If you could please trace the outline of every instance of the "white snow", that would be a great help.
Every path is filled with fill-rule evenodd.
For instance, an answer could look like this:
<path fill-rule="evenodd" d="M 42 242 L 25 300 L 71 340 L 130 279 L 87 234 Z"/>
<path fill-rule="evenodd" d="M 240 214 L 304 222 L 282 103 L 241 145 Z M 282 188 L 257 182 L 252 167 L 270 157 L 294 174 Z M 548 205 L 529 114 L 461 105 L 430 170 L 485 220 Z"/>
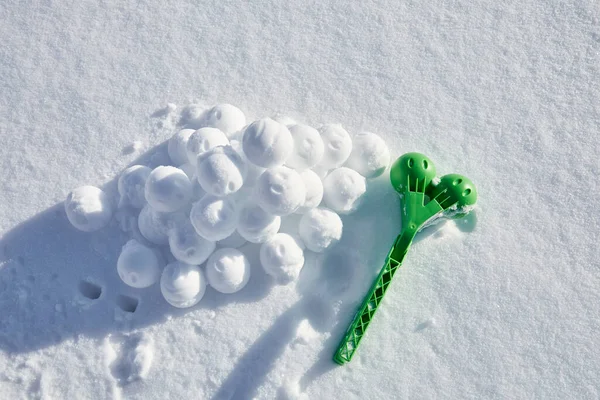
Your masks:
<path fill-rule="evenodd" d="M 196 265 L 187 264 L 180 261 L 176 261 L 167 265 L 163 271 L 160 280 L 160 290 L 165 300 L 171 305 L 178 308 L 188 308 L 193 306 L 199 302 L 205 294 L 206 286 L 206 279 L 201 269 Z"/>
<path fill-rule="evenodd" d="M 181 129 L 174 134 L 168 141 L 168 153 L 171 160 L 175 166 L 179 166 L 188 162 L 187 147 L 188 142 L 190 137 L 195 131 L 194 129 Z"/>
<path fill-rule="evenodd" d="M 188 162 L 195 166 L 197 165 L 197 161 L 199 156 L 218 146 L 225 146 L 229 144 L 229 141 L 226 135 L 219 129 L 211 127 L 205 127 L 194 131 L 189 138 L 187 144 L 187 150 Z"/>
<path fill-rule="evenodd" d="M 320 127 L 319 130 L 324 146 L 324 152 L 321 160 L 317 166 L 322 170 L 326 170 L 336 168 L 342 166 L 351 153 L 353 144 L 349 133 L 343 128 L 341 124 L 327 124 Z"/>
<path fill-rule="evenodd" d="M 190 219 L 192 224 L 199 235 L 208 240 L 213 241 L 220 241 L 230 236 L 236 229 L 238 217 L 238 205 L 229 197 L 222 198 L 213 196 L 207 194 L 201 199 L 193 204 L 190 214 Z"/>
<path fill-rule="evenodd" d="M 301 206 L 294 212 L 302 214 L 320 205 L 323 197 L 323 183 L 318 175 L 312 170 L 306 170 L 299 173 L 304 183 L 305 189 L 306 190 L 305 199 Z"/>
<path fill-rule="evenodd" d="M 218 246 L 222 248 L 224 247 L 237 248 L 238 248 L 247 243 L 247 240 L 240 235 L 236 230 L 230 235 L 224 239 L 221 240 L 217 242 Z"/>
<path fill-rule="evenodd" d="M 170 166 L 160 166 L 152 170 L 146 181 L 145 188 L 145 196 L 146 200 L 151 207 L 157 211 L 162 212 L 173 212 L 181 209 L 190 202 L 192 195 L 192 185 L 188 177 L 185 172 L 178 168 Z"/>
<path fill-rule="evenodd" d="M 169 247 L 173 256 L 178 260 L 188 264 L 197 265 L 204 263 L 215 249 L 216 243 L 199 236 L 195 229 L 189 220 L 176 226 L 168 232 Z"/>
<path fill-rule="evenodd" d="M 367 189 L 366 179 L 354 170 L 344 167 L 333 169 L 323 180 L 323 200 L 325 205 L 329 208 L 341 214 L 348 214 L 356 211 L 360 206 Z"/>
<path fill-rule="evenodd" d="M 124 283 L 135 288 L 144 288 L 152 285 L 157 282 L 165 264 L 160 255 L 154 250 L 132 239 L 125 244 L 122 249 L 117 262 L 117 269 L 119 276 Z"/>
<path fill-rule="evenodd" d="M 390 154 L 386 143 L 379 135 L 369 132 L 363 132 L 356 135 L 352 138 L 353 148 L 346 162 L 345 166 L 356 171 L 366 178 L 374 178 L 381 175 L 390 164 Z"/>
<path fill-rule="evenodd" d="M 265 168 L 271 168 L 284 164 L 294 149 L 294 143 L 290 132 L 286 126 L 270 118 L 265 118 L 252 122 L 244 131 L 242 139 L 242 146 L 244 153 L 249 161 L 258 166 Z"/>
<path fill-rule="evenodd" d="M 69 221 L 77 229 L 84 232 L 93 232 L 103 228 L 109 223 L 113 213 L 113 205 L 108 195 L 99 188 L 92 186 L 81 186 L 70 192 L 64 202 L 64 208 Z"/>
<path fill-rule="evenodd" d="M 306 195 L 306 190 L 303 179 L 297 171 L 287 167 L 281 166 L 268 169 L 259 177 L 256 186 L 256 202 L 266 211 L 272 214 L 281 216 L 290 214 L 297 210 L 304 202 Z"/>
<path fill-rule="evenodd" d="M 248 2 L 80 1 L 0 1 L 0 312 L 0 399 L 277 399 L 395 398 L 454 399 L 596 399 L 599 393 L 600 306 L 598 265 L 600 146 L 600 7 L 596 1 L 390 1 Z M 440 175 L 455 172 L 471 177 L 480 194 L 479 204 L 468 218 L 430 227 L 419 233 L 350 364 L 337 367 L 330 358 L 401 227 L 401 203 L 388 182 L 388 171 L 370 181 L 360 210 L 343 217 L 344 233 L 338 244 L 318 256 L 308 249 L 299 279 L 286 286 L 273 285 L 259 265 L 258 244 L 239 247 L 252 263 L 252 276 L 244 290 L 227 296 L 209 288 L 196 306 L 180 310 L 163 301 L 158 285 L 139 290 L 120 281 L 116 265 L 120 249 L 132 236 L 113 221 L 100 230 L 86 234 L 71 226 L 62 204 L 70 190 L 87 184 L 99 187 L 116 203 L 118 176 L 131 165 L 172 165 L 167 140 L 182 129 L 200 129 L 211 106 L 230 102 L 244 112 L 248 123 L 279 112 L 312 127 L 339 122 L 352 136 L 363 131 L 377 132 L 390 148 L 391 161 L 411 150 L 429 155 Z M 339 249 L 354 249 L 362 258 L 328 256 Z M 295 214 L 282 218 L 292 227 Z M 126 210 L 135 221 L 138 209 Z M 165 244 L 156 248 L 168 257 Z"/>
<path fill-rule="evenodd" d="M 295 238 L 288 234 L 284 233 L 277 233 L 260 247 L 260 261 L 262 266 L 267 273 L 275 278 L 276 282 L 280 284 L 288 284 L 298 277 L 304 264 L 304 255 L 302 247 Z"/>
<path fill-rule="evenodd" d="M 310 126 L 301 124 L 297 124 L 288 127 L 294 142 L 293 151 L 287 159 L 286 161 L 286 165 L 291 168 L 300 171 L 311 168 L 320 162 L 324 153 L 324 143 L 318 131 Z"/>
<path fill-rule="evenodd" d="M 240 155 L 230 146 L 218 146 L 211 149 L 198 156 L 197 163 L 196 178 L 204 191 L 212 195 L 219 196 L 226 196 L 234 193 L 241 189 L 247 174 L 246 166 Z"/>
<path fill-rule="evenodd" d="M 253 201 L 248 201 L 240 207 L 238 216 L 237 231 L 244 239 L 252 243 L 263 243 L 276 234 L 279 230 L 281 223 L 281 218 L 282 217 L 270 214 Z"/>
<path fill-rule="evenodd" d="M 161 212 L 153 209 L 148 203 L 141 211 L 138 217 L 138 225 L 139 231 L 144 238 L 150 242 L 157 245 L 164 245 L 168 244 L 168 236 L 169 230 L 180 224 L 187 219 L 185 214 L 181 211 L 170 213 Z"/>
<path fill-rule="evenodd" d="M 246 118 L 244 114 L 240 109 L 233 105 L 224 103 L 214 106 L 207 111 L 206 111 L 203 122 L 206 126 L 216 128 L 225 133 L 228 138 L 231 139 L 246 125 Z"/>
<path fill-rule="evenodd" d="M 306 247 L 310 250 L 316 252 L 322 252 L 331 246 L 335 244 L 341 239 L 343 230 L 343 223 L 338 214 L 329 209 L 319 207 L 310 210 L 303 215 L 299 223 L 299 234 Z"/>
<path fill-rule="evenodd" d="M 133 165 L 122 172 L 118 180 L 118 191 L 120 195 L 119 207 L 128 206 L 136 208 L 141 208 L 146 204 L 145 191 L 145 185 L 149 175 L 153 171 L 149 168 L 141 165 Z"/>
<path fill-rule="evenodd" d="M 206 266 L 206 275 L 209 285 L 219 292 L 227 294 L 235 293 L 243 289 L 250 279 L 251 268 L 250 263 L 246 256 L 238 250 L 234 248 L 221 248 L 212 254 L 208 260 Z"/>

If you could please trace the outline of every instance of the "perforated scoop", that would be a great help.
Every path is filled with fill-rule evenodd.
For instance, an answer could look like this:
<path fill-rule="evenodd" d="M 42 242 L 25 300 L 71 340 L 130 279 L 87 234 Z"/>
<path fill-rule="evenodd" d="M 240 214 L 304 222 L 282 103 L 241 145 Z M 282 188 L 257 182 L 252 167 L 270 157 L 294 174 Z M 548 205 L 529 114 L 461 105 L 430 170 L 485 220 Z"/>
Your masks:
<path fill-rule="evenodd" d="M 334 356 L 334 361 L 339 364 L 343 364 L 351 360 L 390 283 L 393 276 L 402 263 L 417 232 L 432 221 L 438 218 L 458 218 L 464 216 L 471 210 L 477 199 L 477 192 L 473 183 L 467 178 L 461 175 L 453 174 L 444 175 L 436 182 L 436 169 L 432 161 L 425 155 L 418 153 L 406 153 L 395 161 L 390 171 L 391 184 L 401 197 L 402 229 L 389 252 L 383 267 L 345 334 Z"/>

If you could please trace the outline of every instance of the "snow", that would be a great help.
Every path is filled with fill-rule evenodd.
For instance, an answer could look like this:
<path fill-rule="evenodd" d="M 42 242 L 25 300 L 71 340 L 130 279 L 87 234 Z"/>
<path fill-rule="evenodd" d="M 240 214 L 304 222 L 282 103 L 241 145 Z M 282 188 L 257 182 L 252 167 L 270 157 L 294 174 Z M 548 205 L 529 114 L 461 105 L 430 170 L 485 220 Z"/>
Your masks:
<path fill-rule="evenodd" d="M 286 165 L 291 168 L 301 171 L 313 167 L 321 161 L 324 153 L 324 146 L 322 138 L 317 130 L 309 126 L 300 124 L 296 124 L 289 127 L 294 143 L 292 152 L 286 161 Z"/>
<path fill-rule="evenodd" d="M 250 278 L 251 264 L 243 253 L 236 249 L 232 248 L 221 248 L 212 254 L 208 260 L 206 266 L 206 275 L 209 285 L 220 293 L 231 294 L 242 290 L 246 285 Z"/>
<path fill-rule="evenodd" d="M 178 211 L 187 205 L 191 199 L 192 195 L 192 185 L 188 177 L 185 172 L 178 168 L 170 166 L 159 166 L 150 173 L 145 183 L 145 197 L 150 207 L 159 212 L 168 213 Z"/>
<path fill-rule="evenodd" d="M 323 183 L 318 175 L 312 170 L 308 169 L 301 172 L 300 175 L 304 183 L 306 193 L 304 201 L 300 207 L 295 212 L 301 214 L 306 212 L 316 207 L 321 203 L 323 196 Z"/>
<path fill-rule="evenodd" d="M 235 201 L 230 197 L 217 197 L 208 194 L 193 204 L 190 214 L 190 220 L 195 229 L 198 234 L 207 240 L 212 241 L 219 241 L 227 238 L 236 230 L 239 212 L 239 208 Z"/>
<path fill-rule="evenodd" d="M 346 162 L 345 166 L 356 171 L 366 178 L 374 178 L 381 175 L 390 164 L 390 155 L 389 150 L 384 140 L 377 134 L 369 132 L 362 132 L 352 137 L 353 146 L 352 150 Z"/>
<path fill-rule="evenodd" d="M 265 168 L 270 168 L 283 165 L 294 150 L 294 142 L 291 134 L 288 128 L 284 125 L 268 117 L 253 122 L 245 129 L 242 138 L 242 145 L 243 151 L 249 161 L 257 166 Z"/>
<path fill-rule="evenodd" d="M 220 129 L 209 127 L 204 127 L 193 132 L 187 142 L 186 147 L 188 160 L 192 165 L 197 166 L 198 155 L 199 156 L 218 146 L 225 146 L 229 144 L 229 140 L 225 134 Z"/>
<path fill-rule="evenodd" d="M 87 185 L 76 188 L 69 193 L 64 203 L 64 208 L 68 219 L 74 227 L 83 232 L 94 232 L 104 227 L 109 223 L 112 216 L 114 207 L 109 196 L 99 188 Z"/>
<path fill-rule="evenodd" d="M 263 208 L 266 212 L 280 216 L 284 216 L 293 213 L 304 203 L 306 195 L 306 190 L 303 179 L 297 171 L 284 166 L 269 168 L 259 177 L 256 186 L 255 194 L 258 205 Z"/>
<path fill-rule="evenodd" d="M 166 265 L 162 273 L 160 280 L 160 290 L 165 300 L 171 305 L 178 308 L 188 308 L 193 306 L 199 302 L 205 294 L 206 286 L 206 279 L 202 270 L 196 265 L 192 265 L 180 261 L 176 261 Z"/>
<path fill-rule="evenodd" d="M 286 233 L 277 233 L 262 245 L 260 249 L 260 261 L 262 266 L 267 273 L 275 278 L 276 282 L 280 284 L 288 284 L 298 277 L 305 261 L 302 246 L 298 243 L 297 239 Z"/>
<path fill-rule="evenodd" d="M 236 192 L 241 189 L 244 183 L 247 173 L 246 165 L 240 155 L 234 150 L 232 146 L 227 145 L 225 146 L 218 146 L 211 149 L 198 156 L 197 163 L 196 178 L 202 188 L 205 192 L 215 196 L 226 196 Z"/>
<path fill-rule="evenodd" d="M 343 214 L 348 214 L 354 212 L 360 207 L 363 197 L 367 190 L 366 179 L 354 170 L 345 167 L 341 167 L 335 169 L 328 174 L 323 181 L 323 200 L 325 205 L 334 211 Z"/>
<path fill-rule="evenodd" d="M 152 285 L 157 282 L 165 265 L 164 261 L 162 261 L 162 257 L 153 249 L 142 244 L 133 239 L 127 242 L 123 247 L 117 261 L 117 270 L 119 275 L 123 282 L 132 287 L 137 288 L 144 288 Z"/>
<path fill-rule="evenodd" d="M 327 208 L 318 207 L 310 210 L 302 216 L 299 222 L 298 232 L 303 242 L 309 250 L 316 252 L 321 252 L 334 245 L 341 239 L 343 230 L 343 222 L 337 213 Z"/>
<path fill-rule="evenodd" d="M 262 209 L 260 206 L 253 201 L 248 201 L 240 207 L 238 216 L 237 231 L 244 239 L 252 243 L 263 243 L 276 234 L 279 230 L 281 223 L 281 218 L 282 217 L 270 214 Z"/>
<path fill-rule="evenodd" d="M 343 128 L 341 124 L 326 124 L 318 129 L 324 144 L 324 152 L 321 160 L 318 166 L 320 169 L 327 170 L 342 166 L 352 152 L 352 141 L 348 132 Z"/>
<path fill-rule="evenodd" d="M 169 247 L 172 254 L 177 260 L 194 265 L 199 265 L 205 262 L 215 249 L 216 243 L 199 236 L 190 221 L 186 220 L 185 222 L 178 225 L 169 230 L 168 235 Z"/>
<path fill-rule="evenodd" d="M 322 2 L 182 2 L 24 2 L 0 1 L 0 164 L 0 398 L 123 399 L 204 398 L 271 399 L 281 395 L 300 398 L 597 398 L 600 337 L 598 218 L 600 126 L 600 9 L 597 2 L 532 1 Z M 224 101 L 239 107 L 250 121 L 279 112 L 309 126 L 340 122 L 351 135 L 367 130 L 378 133 L 388 144 L 392 160 L 410 150 L 430 155 L 440 175 L 455 172 L 467 175 L 479 188 L 479 205 L 469 217 L 429 228 L 419 234 L 350 365 L 339 367 L 331 362 L 333 351 L 379 268 L 400 227 L 399 201 L 384 174 L 371 181 L 359 211 L 343 217 L 344 235 L 323 261 L 310 251 L 297 282 L 274 287 L 260 267 L 252 245 L 241 246 L 252 265 L 252 277 L 242 291 L 227 296 L 208 288 L 198 305 L 181 311 L 164 302 L 157 285 L 141 290 L 122 284 L 115 267 L 120 249 L 130 238 L 114 222 L 89 235 L 71 227 L 62 204 L 70 190 L 89 183 L 117 199 L 117 176 L 130 165 L 171 165 L 166 141 L 181 128 L 199 129 L 205 109 Z M 351 257 L 328 257 L 336 249 L 354 249 L 362 259 Z"/>
<path fill-rule="evenodd" d="M 153 171 L 149 168 L 141 165 L 133 165 L 123 171 L 119 177 L 118 184 L 118 191 L 120 195 L 119 208 L 130 206 L 136 208 L 142 208 L 147 202 L 145 196 L 145 185 L 149 175 Z"/>

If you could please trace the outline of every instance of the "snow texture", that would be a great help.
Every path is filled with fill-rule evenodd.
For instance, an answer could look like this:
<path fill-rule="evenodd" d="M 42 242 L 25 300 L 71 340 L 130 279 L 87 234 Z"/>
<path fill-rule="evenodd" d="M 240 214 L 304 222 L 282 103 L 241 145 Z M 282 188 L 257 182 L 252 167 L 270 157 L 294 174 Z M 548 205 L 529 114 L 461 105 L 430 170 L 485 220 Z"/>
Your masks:
<path fill-rule="evenodd" d="M 599 397 L 600 345 L 599 258 L 600 216 L 596 199 L 600 198 L 600 6 L 597 1 L 527 0 L 391 1 L 235 2 L 227 0 L 187 1 L 5 1 L 0 2 L 0 300 L 0 399 L 278 399 L 360 399 L 594 399 Z M 392 160 L 408 151 L 422 151 L 434 161 L 440 175 L 455 172 L 471 177 L 480 192 L 479 204 L 470 217 L 431 227 L 419 234 L 350 364 L 338 368 L 330 358 L 401 227 L 400 204 L 385 173 L 371 181 L 359 211 L 343 217 L 344 235 L 334 249 L 355 249 L 362 259 L 333 257 L 325 270 L 310 250 L 298 280 L 289 286 L 270 285 L 250 244 L 241 248 L 252 264 L 252 277 L 242 291 L 227 296 L 208 288 L 200 304 L 180 311 L 163 301 L 157 285 L 135 290 L 121 282 L 116 267 L 119 250 L 131 238 L 112 222 L 92 234 L 75 230 L 68 221 L 62 204 L 71 189 L 90 183 L 117 200 L 117 176 L 130 165 L 171 165 L 167 140 L 180 129 L 200 129 L 206 109 L 225 101 L 242 109 L 249 122 L 278 112 L 308 126 L 340 122 L 351 135 L 367 130 L 378 133 L 388 145 Z M 310 335 L 305 319 L 319 336 Z"/>
<path fill-rule="evenodd" d="M 206 266 L 206 275 L 209 285 L 220 293 L 231 294 L 242 290 L 246 285 L 250 278 L 251 264 L 244 254 L 233 248 L 221 248 L 212 254 L 208 260 Z"/>

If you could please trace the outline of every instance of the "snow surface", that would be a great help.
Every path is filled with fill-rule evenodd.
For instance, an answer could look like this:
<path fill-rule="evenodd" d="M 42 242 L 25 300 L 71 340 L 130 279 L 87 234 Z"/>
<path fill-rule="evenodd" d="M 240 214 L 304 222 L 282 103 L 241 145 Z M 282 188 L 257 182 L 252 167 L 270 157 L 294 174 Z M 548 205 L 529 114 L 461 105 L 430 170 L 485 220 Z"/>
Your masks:
<path fill-rule="evenodd" d="M 183 1 L 170 4 L 157 0 L 52 2 L 0 1 L 0 233 L 0 398 L 123 399 L 419 398 L 598 398 L 600 365 L 599 230 L 597 203 L 600 193 L 600 4 L 594 1 L 364 1 L 281 2 Z M 330 361 L 334 349 L 400 227 L 399 202 L 384 174 L 371 182 L 359 212 L 344 217 L 343 251 L 317 254 L 306 251 L 306 263 L 296 285 L 275 286 L 258 266 L 258 254 L 248 254 L 253 274 L 244 290 L 227 296 L 208 288 L 201 302 L 190 309 L 176 310 L 164 301 L 157 286 L 134 290 L 120 281 L 115 267 L 120 248 L 129 239 L 115 224 L 88 235 L 72 228 L 61 204 L 70 190 L 89 183 L 117 196 L 116 179 L 127 166 L 139 164 L 154 168 L 168 163 L 167 140 L 178 128 L 198 129 L 204 109 L 219 102 L 238 106 L 250 121 L 277 113 L 311 126 L 340 122 L 351 135 L 366 130 L 378 133 L 389 146 L 392 159 L 410 150 L 430 155 L 440 173 L 461 172 L 476 182 L 480 197 L 478 208 L 467 220 L 445 223 L 422 233 L 396 277 L 351 364 L 340 367 Z"/>

